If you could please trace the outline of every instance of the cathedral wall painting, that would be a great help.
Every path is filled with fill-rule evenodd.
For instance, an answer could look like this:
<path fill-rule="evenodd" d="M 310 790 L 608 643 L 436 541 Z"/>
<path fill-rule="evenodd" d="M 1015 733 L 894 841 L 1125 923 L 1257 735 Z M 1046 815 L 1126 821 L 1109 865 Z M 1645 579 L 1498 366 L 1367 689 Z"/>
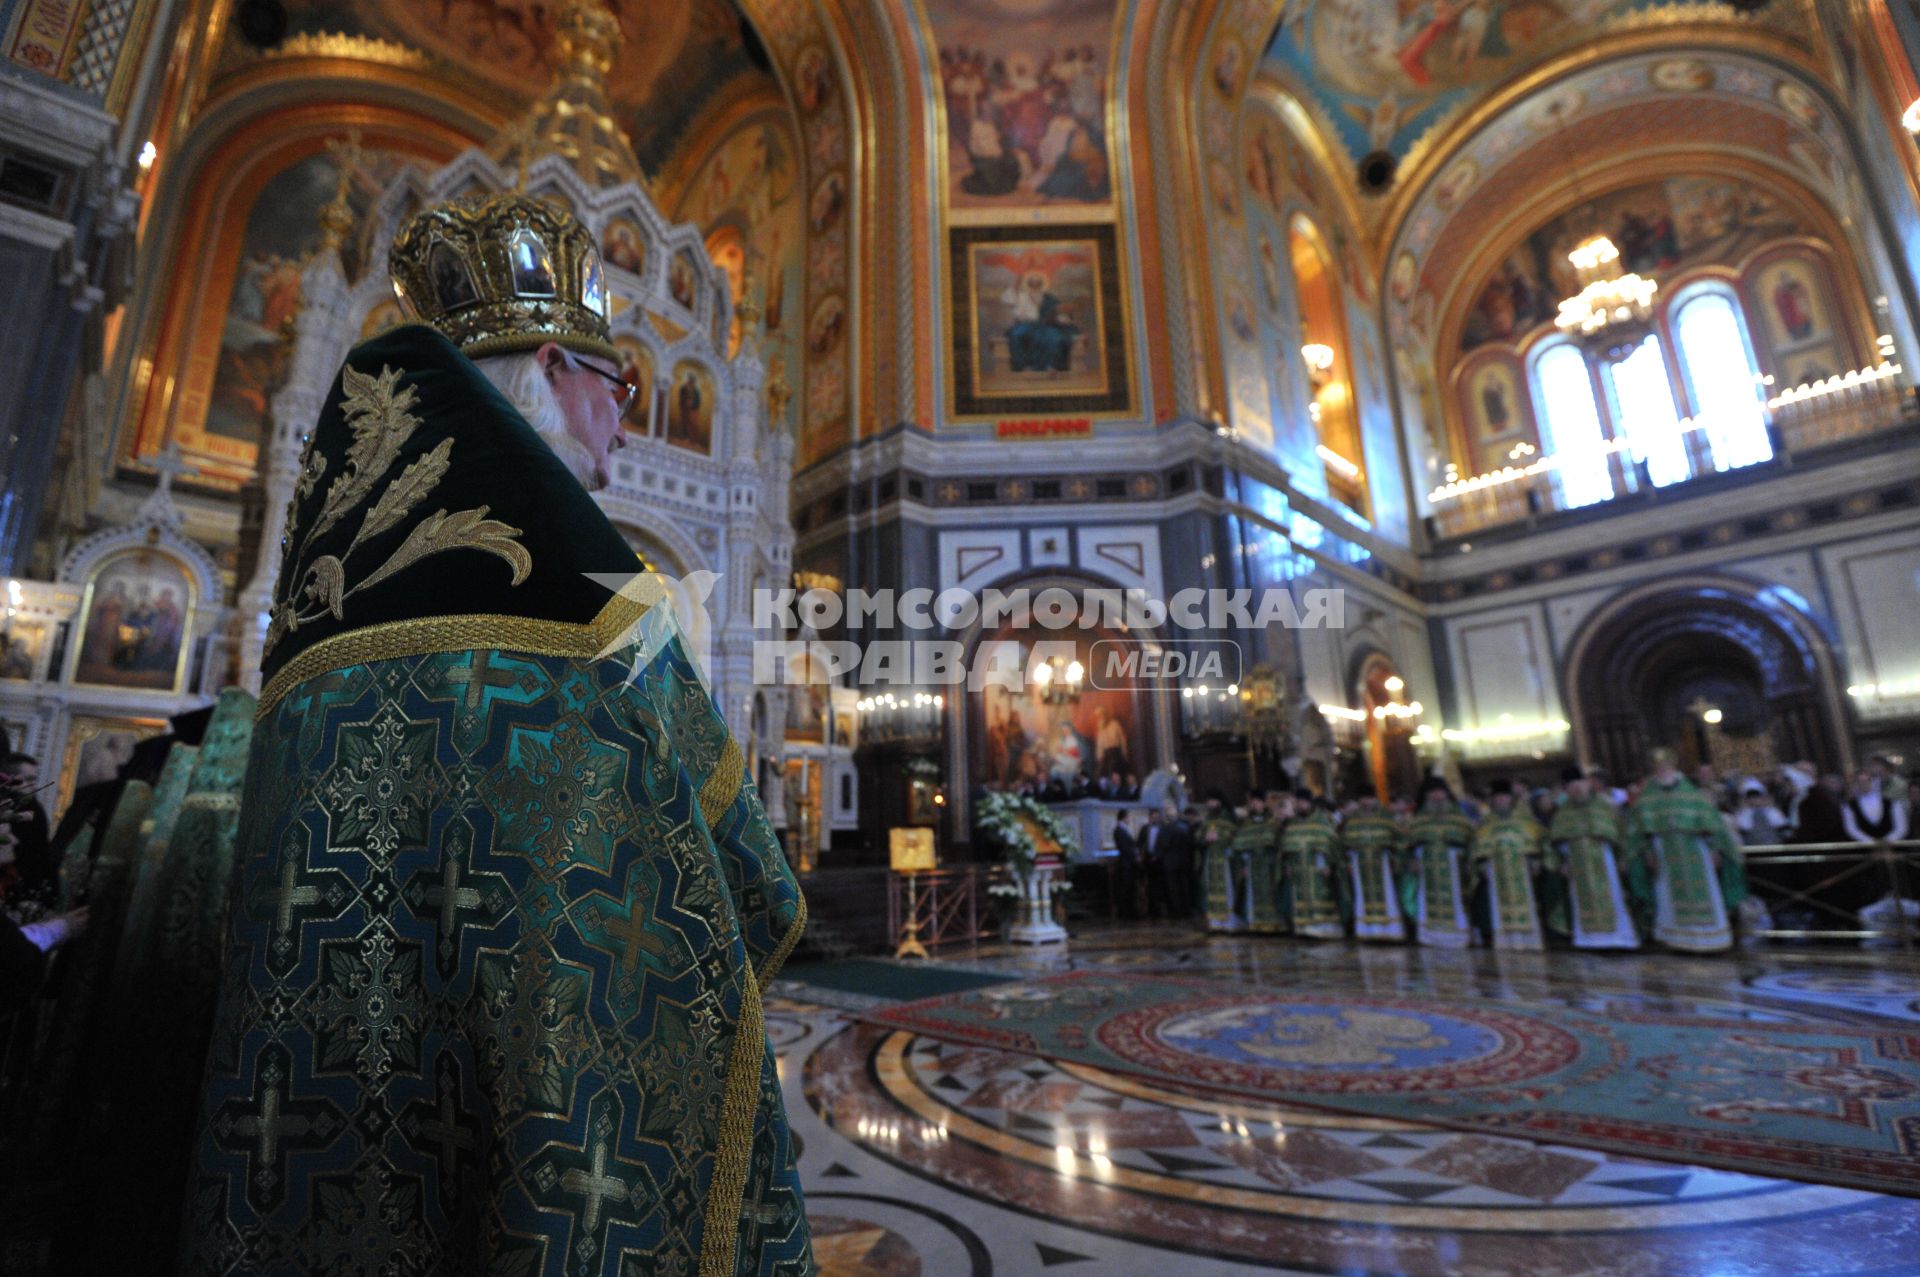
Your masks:
<path fill-rule="evenodd" d="M 184 672 L 185 646 L 191 634 L 193 614 L 193 585 L 185 571 L 171 557 L 149 550 L 134 550 L 112 557 L 97 570 L 88 585 L 71 680 L 76 683 L 164 692 L 178 691 Z"/>
<path fill-rule="evenodd" d="M 1103 205 L 1111 201 L 1113 180 L 1106 109 L 1114 25 L 1114 0 L 923 0 L 936 50 L 945 110 L 945 192 L 949 210 L 1011 210 L 1050 206 Z"/>
<path fill-rule="evenodd" d="M 203 422 L 179 422 L 185 448 L 250 464 L 268 425 L 271 399 L 286 375 L 294 322 L 300 308 L 301 274 L 320 244 L 321 230 L 316 213 L 335 196 L 340 168 L 332 152 L 303 157 L 267 180 L 247 212 L 219 334 L 219 346 Z M 399 170 L 400 160 L 368 153 L 362 157 L 348 194 L 357 220 L 364 219 L 374 193 Z M 358 243 L 350 240 L 340 251 L 349 279 L 357 278 L 364 267 Z"/>
<path fill-rule="evenodd" d="M 1460 344 L 1463 352 L 1493 341 L 1514 341 L 1555 317 L 1559 300 L 1578 290 L 1578 280 L 1565 254 L 1595 232 L 1608 235 L 1621 252 L 1621 269 L 1658 276 L 1709 263 L 1733 266 L 1771 240 L 1805 233 L 1805 228 L 1775 197 L 1743 183 L 1713 177 L 1682 177 L 1616 190 L 1557 216 L 1518 243 L 1475 290 L 1473 302 L 1462 326 Z"/>
<path fill-rule="evenodd" d="M 1834 289 L 1834 276 L 1824 255 L 1810 246 L 1785 245 L 1756 259 L 1742 280 L 1751 336 L 1759 357 L 1780 386 L 1798 386 L 1829 378 L 1872 361 L 1859 348 Z"/>
<path fill-rule="evenodd" d="M 958 415 L 1124 410 L 1130 397 L 1114 230 L 1108 225 L 1057 228 L 1049 235 L 1021 229 L 955 228 L 951 233 L 955 406 Z"/>

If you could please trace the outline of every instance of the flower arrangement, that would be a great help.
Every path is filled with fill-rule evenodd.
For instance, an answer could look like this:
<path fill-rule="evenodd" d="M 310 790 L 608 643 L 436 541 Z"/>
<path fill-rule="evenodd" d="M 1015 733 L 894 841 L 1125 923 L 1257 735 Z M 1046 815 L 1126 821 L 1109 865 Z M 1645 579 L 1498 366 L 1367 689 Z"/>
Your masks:
<path fill-rule="evenodd" d="M 989 895 L 1015 896 L 1024 894 L 1036 864 L 1044 854 L 1065 859 L 1078 849 L 1078 841 L 1073 826 L 1050 808 L 1028 796 L 1002 791 L 990 791 L 975 802 L 973 813 L 975 839 L 998 850 L 1012 880 L 989 887 Z M 1068 890 L 1064 874 L 1054 880 L 1054 891 Z"/>

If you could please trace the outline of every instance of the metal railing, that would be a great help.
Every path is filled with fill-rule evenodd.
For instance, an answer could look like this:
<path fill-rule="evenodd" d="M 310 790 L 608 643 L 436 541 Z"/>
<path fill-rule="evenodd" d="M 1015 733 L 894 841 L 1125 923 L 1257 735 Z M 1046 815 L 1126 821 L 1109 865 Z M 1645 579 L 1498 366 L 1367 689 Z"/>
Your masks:
<path fill-rule="evenodd" d="M 1887 941 L 1906 950 L 1920 945 L 1920 838 L 1891 842 L 1859 843 L 1843 842 L 1751 846 L 1742 852 L 1750 892 L 1766 903 L 1771 915 L 1796 906 L 1809 910 L 1814 921 L 1833 925 L 1804 927 L 1773 926 L 1751 934 L 1767 940 L 1810 942 L 1852 942 Z M 1862 909 L 1889 899 L 1893 907 L 1880 911 L 1888 926 L 1870 926 L 1861 918 Z"/>

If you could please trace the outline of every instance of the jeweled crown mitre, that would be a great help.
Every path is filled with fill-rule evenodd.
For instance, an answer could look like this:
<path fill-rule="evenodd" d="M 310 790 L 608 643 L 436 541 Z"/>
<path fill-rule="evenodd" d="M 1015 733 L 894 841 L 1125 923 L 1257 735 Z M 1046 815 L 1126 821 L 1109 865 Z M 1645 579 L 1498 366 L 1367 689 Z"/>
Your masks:
<path fill-rule="evenodd" d="M 579 352 L 616 360 L 620 356 L 610 340 L 608 302 L 599 252 L 589 231 L 568 211 L 548 201 L 518 193 L 495 193 L 459 197 L 414 214 L 400 231 L 390 248 L 389 267 L 399 301 L 414 317 L 436 328 L 471 358 L 535 349 L 549 341 Z"/>

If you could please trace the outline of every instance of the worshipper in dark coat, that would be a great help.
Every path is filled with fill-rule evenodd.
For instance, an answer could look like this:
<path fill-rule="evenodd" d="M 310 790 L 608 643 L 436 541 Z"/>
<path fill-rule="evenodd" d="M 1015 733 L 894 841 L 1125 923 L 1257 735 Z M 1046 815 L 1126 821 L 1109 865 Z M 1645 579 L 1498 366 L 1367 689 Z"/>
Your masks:
<path fill-rule="evenodd" d="M 1113 836 L 1118 858 L 1115 876 L 1118 915 L 1123 919 L 1131 921 L 1138 918 L 1139 852 L 1138 843 L 1128 823 L 1128 812 L 1122 811 L 1116 817 Z"/>

